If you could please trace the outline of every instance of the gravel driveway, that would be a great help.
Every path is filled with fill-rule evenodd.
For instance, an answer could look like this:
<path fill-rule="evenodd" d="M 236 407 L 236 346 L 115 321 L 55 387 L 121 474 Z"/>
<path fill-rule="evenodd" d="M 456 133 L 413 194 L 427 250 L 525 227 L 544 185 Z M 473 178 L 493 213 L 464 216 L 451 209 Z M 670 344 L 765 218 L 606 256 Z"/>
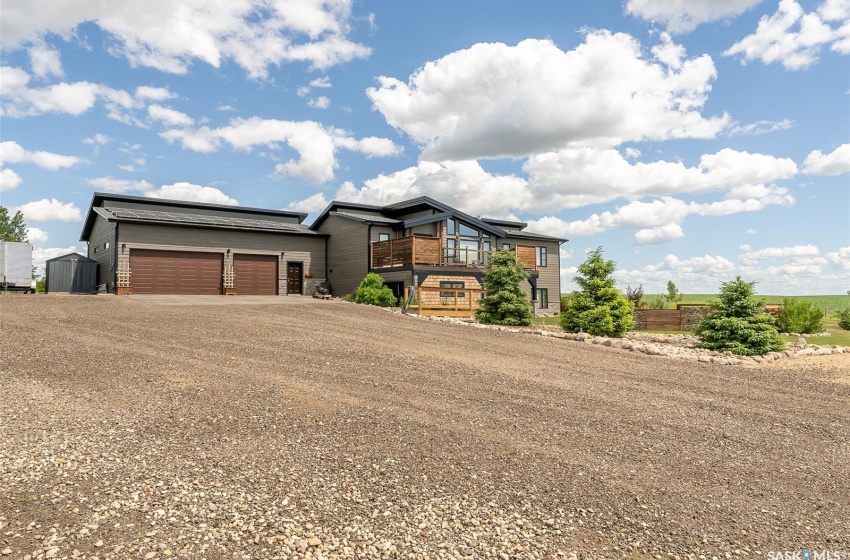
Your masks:
<path fill-rule="evenodd" d="M 308 305 L 171 306 L 112 296 L 80 297 L 54 295 L 0 298 L 0 558 L 366 558 L 389 557 L 422 558 L 767 558 L 770 551 L 850 551 L 850 384 L 839 382 L 850 368 L 850 355 L 753 368 L 694 363 L 549 338 L 423 321 L 343 302 L 316 301 Z"/>

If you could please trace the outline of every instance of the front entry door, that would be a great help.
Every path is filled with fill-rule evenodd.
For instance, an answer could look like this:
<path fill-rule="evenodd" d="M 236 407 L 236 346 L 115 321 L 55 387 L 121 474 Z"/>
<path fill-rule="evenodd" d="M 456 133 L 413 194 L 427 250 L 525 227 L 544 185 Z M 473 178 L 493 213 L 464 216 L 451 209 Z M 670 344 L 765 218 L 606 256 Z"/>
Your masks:
<path fill-rule="evenodd" d="M 297 263 L 289 262 L 287 265 L 288 276 L 287 290 L 287 294 L 302 294 L 302 289 L 303 263 Z"/>

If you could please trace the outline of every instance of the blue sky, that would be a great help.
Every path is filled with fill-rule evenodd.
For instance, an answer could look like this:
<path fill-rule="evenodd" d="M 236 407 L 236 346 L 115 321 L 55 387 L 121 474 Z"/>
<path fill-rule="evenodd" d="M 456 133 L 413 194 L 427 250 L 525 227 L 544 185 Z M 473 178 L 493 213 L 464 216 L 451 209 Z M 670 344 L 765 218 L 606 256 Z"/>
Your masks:
<path fill-rule="evenodd" d="M 331 199 L 381 204 L 427 194 L 474 215 L 523 219 L 531 230 L 569 238 L 562 251 L 564 291 L 587 250 L 602 245 L 608 258 L 618 261 L 617 281 L 657 293 L 672 279 L 685 294 L 711 292 L 738 273 L 770 294 L 836 294 L 850 288 L 850 0 L 626 0 L 622 2 L 546 2 L 529 6 L 512 2 L 353 2 L 349 0 L 150 0 L 146 3 L 37 0 L 4 4 L 0 20 L 2 43 L 2 138 L 1 205 L 24 211 L 38 261 L 85 247 L 77 240 L 92 192 L 101 191 L 307 211 L 311 221 Z"/>

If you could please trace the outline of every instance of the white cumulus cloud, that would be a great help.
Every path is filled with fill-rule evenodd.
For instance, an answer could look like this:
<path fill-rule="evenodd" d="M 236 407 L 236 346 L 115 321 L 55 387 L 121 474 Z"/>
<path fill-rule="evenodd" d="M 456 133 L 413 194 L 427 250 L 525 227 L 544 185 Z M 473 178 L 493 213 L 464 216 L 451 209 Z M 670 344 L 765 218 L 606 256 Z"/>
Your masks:
<path fill-rule="evenodd" d="M 14 171 L 8 168 L 0 169 L 0 192 L 12 190 L 18 187 L 22 182 L 21 177 Z"/>
<path fill-rule="evenodd" d="M 362 153 L 370 157 L 384 157 L 400 153 L 401 148 L 389 140 L 380 138 L 355 139 L 347 131 L 325 127 L 315 121 L 287 121 L 254 117 L 247 119 L 233 119 L 228 126 L 218 128 L 202 127 L 194 129 L 171 129 L 159 134 L 169 142 L 180 142 L 184 149 L 205 153 L 216 152 L 224 141 L 237 150 L 250 151 L 254 146 L 263 145 L 271 149 L 278 149 L 280 144 L 286 144 L 298 153 L 299 158 L 275 165 L 274 174 L 278 176 L 294 176 L 303 178 L 314 184 L 322 184 L 333 178 L 337 167 L 336 150 L 341 148 Z"/>
<path fill-rule="evenodd" d="M 810 175 L 832 176 L 850 172 L 850 144 L 843 144 L 830 153 L 825 155 L 821 151 L 817 150 L 812 151 L 807 157 L 804 163 L 803 169 L 803 173 Z"/>
<path fill-rule="evenodd" d="M 850 54 L 850 22 L 846 21 L 850 12 L 850 3 L 845 0 L 829 0 L 823 3 L 817 11 L 807 13 L 796 0 L 780 0 L 776 13 L 761 18 L 755 31 L 742 39 L 722 53 L 726 56 L 740 56 L 742 63 L 758 60 L 765 64 L 780 63 L 788 70 L 797 70 L 806 68 L 817 62 L 822 47 L 830 44 L 832 50 L 844 54 Z M 840 27 L 832 27 L 831 21 L 839 22 Z"/>
<path fill-rule="evenodd" d="M 48 235 L 45 231 L 35 227 L 27 227 L 27 238 L 29 242 L 34 245 L 38 245 L 43 243 L 48 240 Z"/>
<path fill-rule="evenodd" d="M 154 185 L 145 180 L 137 180 L 117 179 L 110 176 L 89 179 L 87 183 L 91 186 L 103 191 L 115 193 L 121 193 L 129 191 L 137 191 L 146 192 L 155 189 Z"/>
<path fill-rule="evenodd" d="M 194 120 L 186 114 L 168 107 L 163 106 L 156 104 L 151 104 L 147 109 L 149 118 L 161 122 L 166 126 L 179 127 L 184 127 L 194 125 Z"/>
<path fill-rule="evenodd" d="M 217 188 L 193 184 L 186 182 L 180 182 L 169 185 L 164 185 L 157 189 L 146 191 L 143 195 L 152 198 L 156 198 L 228 205 L 238 205 L 238 201 L 227 195 Z"/>
<path fill-rule="evenodd" d="M 675 33 L 684 33 L 692 30 L 701 24 L 734 17 L 759 4 L 763 0 L 628 0 L 626 7 L 627 12 L 643 19 L 664 24 L 668 31 Z"/>
<path fill-rule="evenodd" d="M 14 209 L 23 213 L 26 222 L 65 221 L 78 221 L 82 219 L 82 215 L 79 209 L 72 203 L 63 203 L 54 198 L 45 198 L 40 200 L 27 203 Z"/>
<path fill-rule="evenodd" d="M 30 151 L 25 149 L 14 141 L 5 141 L 0 144 L 0 164 L 31 163 L 48 170 L 54 171 L 63 168 L 71 167 L 85 161 L 81 158 L 74 156 L 63 155 L 45 151 Z"/>
<path fill-rule="evenodd" d="M 49 46 L 42 41 L 36 41 L 28 50 L 30 65 L 34 75 L 40 78 L 44 78 L 52 76 L 62 77 L 64 73 L 59 51 Z"/>
<path fill-rule="evenodd" d="M 582 44 L 570 51 L 564 51 L 548 40 L 525 40 L 514 46 L 497 43 L 483 43 L 451 53 L 418 69 L 406 82 L 382 75 L 378 87 L 368 88 L 367 94 L 389 124 L 407 133 L 413 140 L 425 147 L 422 158 L 435 161 L 472 159 L 482 157 L 520 156 L 568 147 L 575 144 L 612 146 L 627 141 L 685 138 L 713 138 L 731 123 L 727 115 L 705 117 L 700 113 L 717 72 L 710 55 L 685 59 L 684 49 L 675 48 L 666 35 L 654 58 L 647 58 L 639 42 L 627 34 L 604 31 L 588 31 Z"/>
<path fill-rule="evenodd" d="M 0 30 L 4 49 L 40 40 L 50 32 L 71 37 L 81 23 L 91 22 L 110 35 L 114 43 L 110 53 L 127 59 L 132 66 L 152 67 L 165 72 L 185 74 L 193 61 L 201 61 L 217 68 L 226 60 L 234 60 L 251 78 L 266 78 L 269 68 L 290 62 L 305 62 L 316 68 L 324 69 L 353 59 L 366 57 L 372 52 L 369 47 L 349 40 L 352 0 L 301 0 L 294 2 L 269 2 L 265 0 L 248 0 L 211 2 L 207 0 L 148 0 L 144 2 L 105 2 L 98 0 L 79 0 L 58 9 L 52 0 L 30 0 L 4 4 Z"/>
<path fill-rule="evenodd" d="M 635 233 L 635 243 L 638 245 L 646 245 L 661 244 L 669 242 L 685 236 L 680 224 L 672 223 L 661 226 L 640 230 Z"/>

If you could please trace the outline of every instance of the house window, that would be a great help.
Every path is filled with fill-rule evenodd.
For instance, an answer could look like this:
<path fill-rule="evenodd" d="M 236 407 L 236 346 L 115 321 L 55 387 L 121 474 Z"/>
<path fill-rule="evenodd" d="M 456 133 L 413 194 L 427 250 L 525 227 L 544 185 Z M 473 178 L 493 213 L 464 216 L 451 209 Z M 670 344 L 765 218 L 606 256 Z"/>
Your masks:
<path fill-rule="evenodd" d="M 390 237 L 389 233 L 379 233 L 378 236 L 378 241 L 387 241 L 391 238 Z"/>
<path fill-rule="evenodd" d="M 504 250 L 510 250 L 511 248 L 511 247 L 510 243 L 504 243 L 501 245 L 501 249 Z"/>
<path fill-rule="evenodd" d="M 480 236 L 480 232 L 473 228 L 469 227 L 462 223 L 459 223 L 459 232 L 461 236 L 468 237 L 473 237 L 477 238 Z"/>
<path fill-rule="evenodd" d="M 541 309 L 547 309 L 549 304 L 548 297 L 548 289 L 544 288 L 537 288 L 537 298 L 538 304 Z"/>
<path fill-rule="evenodd" d="M 440 281 L 440 288 L 460 289 L 464 289 L 465 285 L 464 282 L 452 281 Z M 447 292 L 442 292 L 441 290 L 440 295 L 441 298 L 454 298 L 455 294 L 453 291 Z M 458 298 L 462 298 L 465 297 L 465 293 L 461 292 L 457 293 Z"/>
<path fill-rule="evenodd" d="M 450 218 L 447 222 L 446 227 L 446 231 L 447 235 L 455 236 L 456 232 L 456 225 L 455 220 L 451 219 Z"/>
<path fill-rule="evenodd" d="M 99 249 L 96 245 L 94 248 L 94 254 L 97 254 Z"/>
<path fill-rule="evenodd" d="M 536 249 L 536 266 L 541 267 L 547 267 L 547 248 L 543 246 L 538 246 Z"/>
<path fill-rule="evenodd" d="M 110 245 L 110 244 L 108 241 L 104 243 L 104 249 L 108 249 Z"/>

